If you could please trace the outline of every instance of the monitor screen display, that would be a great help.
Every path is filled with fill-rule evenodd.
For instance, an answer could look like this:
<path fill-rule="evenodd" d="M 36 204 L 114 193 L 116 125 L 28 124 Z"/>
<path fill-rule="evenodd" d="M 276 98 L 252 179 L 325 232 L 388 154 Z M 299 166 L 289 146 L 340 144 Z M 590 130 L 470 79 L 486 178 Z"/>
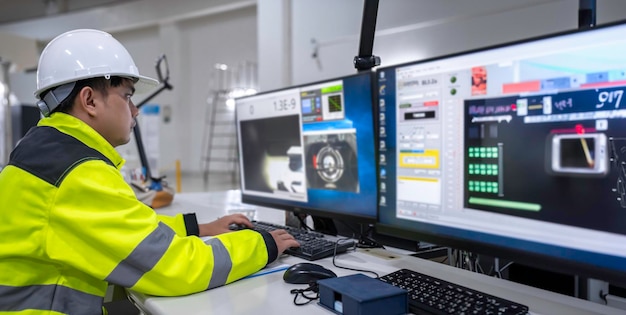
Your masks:
<path fill-rule="evenodd" d="M 375 222 L 377 213 L 376 198 L 377 193 L 372 86 L 372 74 L 368 72 L 305 85 L 261 93 L 253 96 L 236 99 L 236 109 L 242 198 L 243 202 L 296 211 L 332 218 L 357 218 L 366 221 Z"/>
<path fill-rule="evenodd" d="M 626 24 L 619 23 L 582 31 L 569 32 L 412 63 L 377 69 L 378 99 L 380 190 L 378 232 L 484 251 L 492 254 L 589 276 L 626 282 L 626 97 Z"/>

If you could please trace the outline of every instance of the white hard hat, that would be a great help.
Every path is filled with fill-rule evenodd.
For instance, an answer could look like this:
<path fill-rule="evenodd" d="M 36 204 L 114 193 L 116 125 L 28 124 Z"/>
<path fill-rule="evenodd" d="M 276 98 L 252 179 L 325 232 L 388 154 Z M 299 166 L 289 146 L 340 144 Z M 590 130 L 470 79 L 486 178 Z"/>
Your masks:
<path fill-rule="evenodd" d="M 138 93 L 146 92 L 158 85 L 158 81 L 154 79 L 140 75 L 138 69 L 130 55 L 123 45 L 108 33 L 102 31 L 90 29 L 78 29 L 61 34 L 48 43 L 40 57 L 37 72 L 37 89 L 34 94 L 37 98 L 42 99 L 37 104 L 44 116 L 48 116 L 71 91 L 75 87 L 73 83 L 79 80 L 97 77 L 109 78 L 113 76 L 132 78 L 136 80 L 135 88 Z M 42 98 L 42 93 L 51 89 L 55 90 L 45 94 Z"/>

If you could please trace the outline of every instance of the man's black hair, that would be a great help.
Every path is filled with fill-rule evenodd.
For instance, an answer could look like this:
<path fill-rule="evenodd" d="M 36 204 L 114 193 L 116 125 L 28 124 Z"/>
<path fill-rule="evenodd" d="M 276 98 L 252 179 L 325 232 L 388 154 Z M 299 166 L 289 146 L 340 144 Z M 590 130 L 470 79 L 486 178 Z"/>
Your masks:
<path fill-rule="evenodd" d="M 71 110 L 74 100 L 81 90 L 83 88 L 88 86 L 96 90 L 105 95 L 109 92 L 107 90 L 108 84 L 112 87 L 116 87 L 122 85 L 125 78 L 117 76 L 112 76 L 109 80 L 103 77 L 98 77 L 85 79 L 77 81 L 74 87 L 68 96 L 60 103 L 58 107 L 51 112 L 60 112 L 67 113 Z M 110 83 L 106 82 L 109 81 Z"/>

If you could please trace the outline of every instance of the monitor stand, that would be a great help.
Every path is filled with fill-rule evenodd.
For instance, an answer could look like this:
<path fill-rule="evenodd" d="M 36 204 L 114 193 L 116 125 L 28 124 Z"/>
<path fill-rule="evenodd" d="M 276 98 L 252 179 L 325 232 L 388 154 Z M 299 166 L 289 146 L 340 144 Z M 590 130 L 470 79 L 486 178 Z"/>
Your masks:
<path fill-rule="evenodd" d="M 337 229 L 333 220 L 333 219 L 315 216 L 311 216 L 313 220 L 314 226 L 314 230 L 318 232 L 330 235 L 336 236 L 338 233 Z"/>

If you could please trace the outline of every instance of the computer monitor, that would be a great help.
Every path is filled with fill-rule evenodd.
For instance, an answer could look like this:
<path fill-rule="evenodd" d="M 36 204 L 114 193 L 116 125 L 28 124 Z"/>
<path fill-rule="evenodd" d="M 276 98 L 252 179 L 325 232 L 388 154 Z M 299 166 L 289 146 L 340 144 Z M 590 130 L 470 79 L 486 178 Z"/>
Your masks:
<path fill-rule="evenodd" d="M 505 257 L 521 263 L 582 276 L 626 283 L 626 94 L 626 23 L 617 23 L 591 29 L 568 32 L 431 59 L 377 69 L 380 135 L 378 164 L 380 168 L 378 233 L 425 241 L 488 254 L 492 257 Z"/>
<path fill-rule="evenodd" d="M 367 72 L 304 85 L 260 93 L 255 95 L 236 99 L 236 122 L 238 138 L 242 202 L 308 214 L 330 219 L 349 219 L 355 222 L 374 223 L 377 217 L 377 182 L 372 87 L 372 72 Z"/>

